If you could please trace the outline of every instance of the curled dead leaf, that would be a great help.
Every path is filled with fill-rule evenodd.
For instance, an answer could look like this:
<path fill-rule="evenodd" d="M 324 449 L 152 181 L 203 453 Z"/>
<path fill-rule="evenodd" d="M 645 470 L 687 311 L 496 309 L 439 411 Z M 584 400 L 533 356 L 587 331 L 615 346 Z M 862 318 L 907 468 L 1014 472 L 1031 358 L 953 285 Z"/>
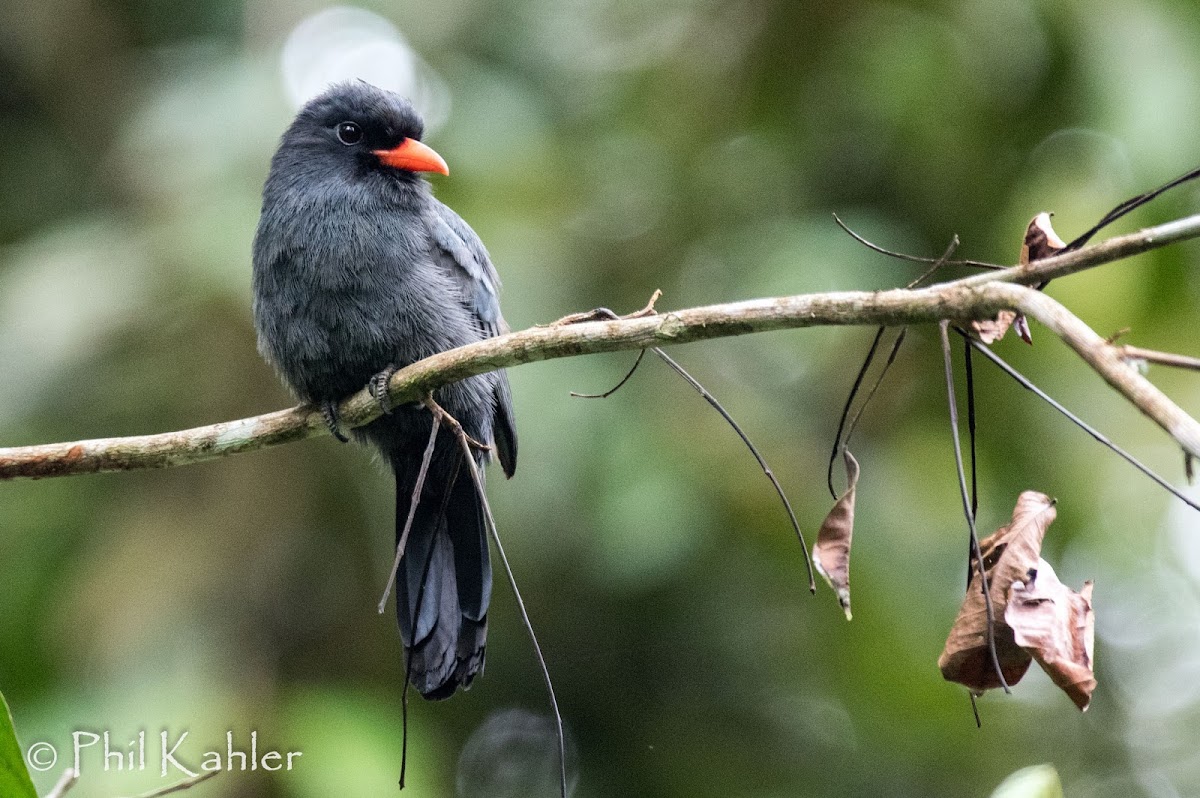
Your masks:
<path fill-rule="evenodd" d="M 1004 614 L 1005 622 L 1012 630 L 1016 644 L 1027 650 L 1051 678 L 1074 702 L 1080 709 L 1086 711 L 1096 684 L 1093 668 L 1094 630 L 1094 615 L 1091 604 L 1092 582 L 1086 582 L 1078 594 L 1062 583 L 1049 563 L 1039 559 L 1038 567 L 1030 572 L 1028 582 L 1013 582 L 1009 603 Z"/>
<path fill-rule="evenodd" d="M 1055 255 L 1068 245 L 1057 235 L 1052 226 L 1050 213 L 1042 212 L 1035 216 L 1027 227 L 1021 250 L 1019 262 L 1021 266 Z"/>
<path fill-rule="evenodd" d="M 1007 684 L 1016 684 L 1034 659 L 1081 710 L 1086 710 L 1096 685 L 1093 669 L 1094 617 L 1091 605 L 1092 582 L 1087 582 L 1078 594 L 1060 582 L 1051 565 L 1039 556 L 1044 536 L 1056 516 L 1054 501 L 1041 492 L 1025 491 L 1019 497 L 1010 523 L 979 543 L 995 620 L 993 628 L 996 657 Z M 988 648 L 988 624 L 978 564 L 973 563 L 970 585 L 938 663 L 945 679 L 961 683 L 978 693 L 1001 685 Z"/>
<path fill-rule="evenodd" d="M 1066 245 L 1053 229 L 1050 219 L 1051 214 L 1043 212 L 1035 216 L 1027 227 L 1020 252 L 1019 264 L 1025 266 L 1032 262 L 1052 256 L 1064 249 Z M 1027 343 L 1032 344 L 1031 330 L 1025 317 L 1012 311 L 1000 311 L 993 319 L 973 320 L 965 326 L 979 341 L 989 345 L 1003 338 L 1010 326 L 1014 327 L 1021 338 Z"/>
<path fill-rule="evenodd" d="M 849 561 L 852 539 L 856 488 L 860 472 L 859 465 L 849 450 L 843 450 L 847 478 L 847 489 L 838 499 L 822 524 L 813 547 L 813 561 L 817 570 L 835 592 L 848 621 L 852 618 L 849 587 Z"/>
<path fill-rule="evenodd" d="M 1054 500 L 1039 491 L 1025 491 L 1019 496 L 1010 522 L 979 543 L 995 621 L 993 631 L 996 655 L 1006 683 L 1013 684 L 1021 679 L 1031 663 L 1032 655 L 1015 642 L 1012 630 L 1004 621 L 1009 591 L 1014 582 L 1027 579 L 1028 571 L 1040 561 L 1040 549 L 1045 533 L 1056 516 Z M 972 572 L 967 592 L 938 662 L 939 667 L 945 679 L 963 684 L 977 693 L 1001 686 L 988 646 L 987 607 L 982 589 L 978 563 L 972 563 Z"/>
<path fill-rule="evenodd" d="M 1032 345 L 1032 334 L 1027 317 L 1023 313 L 1018 313 L 1015 318 L 1013 328 L 1021 339 L 1027 344 Z"/>
<path fill-rule="evenodd" d="M 989 345 L 1003 338 L 1017 317 L 1015 312 L 1008 310 L 1002 310 L 992 319 L 973 320 L 967 324 L 968 330 L 981 342 Z"/>

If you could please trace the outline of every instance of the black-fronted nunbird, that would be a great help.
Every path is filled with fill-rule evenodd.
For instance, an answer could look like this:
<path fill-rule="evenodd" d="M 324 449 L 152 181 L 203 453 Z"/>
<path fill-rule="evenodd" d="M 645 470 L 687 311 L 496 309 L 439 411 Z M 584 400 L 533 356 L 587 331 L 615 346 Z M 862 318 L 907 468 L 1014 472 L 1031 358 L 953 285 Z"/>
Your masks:
<path fill-rule="evenodd" d="M 254 315 L 260 350 L 299 399 L 320 405 L 337 434 L 336 402 L 371 383 L 388 413 L 352 433 L 377 449 L 395 474 L 397 535 L 405 521 L 433 419 L 422 405 L 386 408 L 385 379 L 396 369 L 443 351 L 505 332 L 499 306 L 497 273 L 477 235 L 456 213 L 434 198 L 422 172 L 449 173 L 443 158 L 422 142 L 423 122 L 407 99 L 362 82 L 338 84 L 305 105 L 285 133 L 270 166 L 253 253 Z M 445 426 L 439 432 L 397 580 L 397 613 L 412 683 L 426 698 L 444 698 L 469 685 L 482 668 L 492 579 L 484 513 L 457 439 Z M 514 472 L 517 449 L 509 385 L 503 371 L 468 378 L 437 390 L 435 399 L 473 439 L 493 446 L 508 477 Z M 482 450 L 474 455 L 481 464 L 489 455 Z"/>

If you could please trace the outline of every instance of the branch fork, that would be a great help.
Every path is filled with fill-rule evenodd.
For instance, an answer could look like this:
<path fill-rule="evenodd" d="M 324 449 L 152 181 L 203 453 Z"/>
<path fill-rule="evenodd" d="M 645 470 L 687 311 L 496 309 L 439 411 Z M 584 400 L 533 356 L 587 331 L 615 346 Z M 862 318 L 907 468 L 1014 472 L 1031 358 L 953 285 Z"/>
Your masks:
<path fill-rule="evenodd" d="M 1001 310 L 1018 310 L 1049 328 L 1122 395 L 1169 434 L 1189 456 L 1200 457 L 1200 425 L 1128 365 L 1117 350 L 1051 297 L 1027 287 L 1200 235 L 1199 214 L 1054 257 L 915 290 L 896 289 L 878 292 L 847 291 L 757 299 L 608 321 L 587 321 L 530 328 L 444 352 L 400 369 L 390 378 L 389 390 L 393 405 L 415 402 L 436 388 L 477 374 L 532 362 L 593 353 L 637 350 L 655 346 L 776 330 L 835 325 L 896 325 L 991 317 Z M 168 433 L 7 448 L 0 448 L 0 480 L 48 477 L 186 465 L 326 434 L 326 425 L 319 411 L 308 405 L 248 418 Z M 365 388 L 339 404 L 339 414 L 345 426 L 356 427 L 373 421 L 382 411 Z"/>

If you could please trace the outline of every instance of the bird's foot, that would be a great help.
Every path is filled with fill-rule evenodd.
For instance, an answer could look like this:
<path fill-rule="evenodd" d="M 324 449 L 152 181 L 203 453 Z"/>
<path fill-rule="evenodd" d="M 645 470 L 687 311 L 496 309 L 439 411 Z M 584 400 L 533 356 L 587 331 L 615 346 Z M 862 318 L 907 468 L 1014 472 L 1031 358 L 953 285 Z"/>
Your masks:
<path fill-rule="evenodd" d="M 389 391 L 390 379 L 399 369 L 394 365 L 390 365 L 371 377 L 367 386 L 369 393 L 385 415 L 391 414 L 395 408 L 390 398 Z"/>
<path fill-rule="evenodd" d="M 320 410 L 327 427 L 332 435 L 338 440 L 343 443 L 349 443 L 349 438 L 341 431 L 340 427 L 337 402 L 330 400 L 323 400 L 320 404 Z"/>

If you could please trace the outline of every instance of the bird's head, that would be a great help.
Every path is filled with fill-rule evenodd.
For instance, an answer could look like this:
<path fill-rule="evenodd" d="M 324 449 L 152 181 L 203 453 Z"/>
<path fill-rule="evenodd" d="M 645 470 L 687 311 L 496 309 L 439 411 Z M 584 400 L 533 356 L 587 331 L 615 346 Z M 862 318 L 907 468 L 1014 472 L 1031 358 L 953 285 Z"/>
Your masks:
<path fill-rule="evenodd" d="M 423 131 L 423 120 L 407 99 L 362 81 L 335 85 L 305 105 L 285 135 L 281 151 L 306 160 L 315 159 L 328 164 L 331 160 L 358 169 L 392 171 L 398 175 L 413 178 L 420 172 L 433 172 L 449 175 L 448 166 L 439 154 L 420 141 Z"/>

